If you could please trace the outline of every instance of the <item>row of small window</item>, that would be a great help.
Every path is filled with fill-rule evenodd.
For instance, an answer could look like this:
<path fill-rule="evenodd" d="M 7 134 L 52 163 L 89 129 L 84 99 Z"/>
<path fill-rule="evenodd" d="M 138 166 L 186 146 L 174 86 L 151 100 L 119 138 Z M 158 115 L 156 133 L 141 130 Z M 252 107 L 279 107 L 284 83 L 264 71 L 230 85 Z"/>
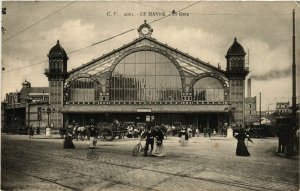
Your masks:
<path fill-rule="evenodd" d="M 288 110 L 279 110 L 280 113 L 288 113 L 290 111 Z"/>
<path fill-rule="evenodd" d="M 230 63 L 230 67 L 233 68 L 237 68 L 244 67 L 244 61 L 240 59 L 236 60 L 238 59 L 232 59 Z"/>
<path fill-rule="evenodd" d="M 182 99 L 184 101 L 192 101 L 192 96 L 183 96 Z"/>
<path fill-rule="evenodd" d="M 289 106 L 287 104 L 283 105 L 278 104 L 277 107 L 277 109 L 282 108 L 287 108 Z"/>
<path fill-rule="evenodd" d="M 31 97 L 33 101 L 36 100 L 38 101 L 45 100 L 45 101 L 48 100 L 48 97 Z"/>
<path fill-rule="evenodd" d="M 51 69 L 63 69 L 63 63 L 60 61 L 52 61 L 51 64 L 50 68 L 51 66 Z"/>
<path fill-rule="evenodd" d="M 133 101 L 177 101 L 181 101 L 181 99 L 184 101 L 213 101 L 220 102 L 224 101 L 224 89 L 198 89 L 194 90 L 194 97 L 190 96 L 182 96 L 181 89 L 158 89 L 152 88 L 154 89 L 110 89 L 110 100 L 113 101 L 115 100 L 124 101 L 128 100 Z M 69 101 L 84 102 L 90 102 L 99 100 L 106 101 L 106 96 L 99 96 L 99 90 L 91 89 L 70 89 L 68 95 L 70 96 L 66 99 Z"/>

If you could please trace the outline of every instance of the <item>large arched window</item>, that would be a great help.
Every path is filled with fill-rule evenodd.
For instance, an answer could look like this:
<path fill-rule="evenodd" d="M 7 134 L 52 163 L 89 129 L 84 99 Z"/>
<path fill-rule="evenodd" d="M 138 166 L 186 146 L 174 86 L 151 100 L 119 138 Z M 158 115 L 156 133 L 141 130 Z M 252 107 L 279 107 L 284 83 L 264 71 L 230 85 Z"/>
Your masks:
<path fill-rule="evenodd" d="M 195 83 L 193 90 L 193 97 L 195 101 L 210 101 L 208 102 L 217 101 L 224 101 L 224 89 L 220 81 L 212 77 L 205 77 L 203 78 L 202 78 Z"/>
<path fill-rule="evenodd" d="M 176 101 L 181 100 L 182 86 L 181 78 L 176 66 L 172 63 L 170 59 L 159 53 L 150 51 L 140 51 L 131 54 L 122 59 L 117 65 L 112 73 L 110 81 L 110 100 L 123 101 Z"/>
<path fill-rule="evenodd" d="M 69 86 L 68 89 L 68 101 L 77 102 L 91 102 L 96 101 L 98 100 L 99 92 L 99 86 L 97 82 L 88 78 L 79 78 L 77 79 L 72 81 Z"/>

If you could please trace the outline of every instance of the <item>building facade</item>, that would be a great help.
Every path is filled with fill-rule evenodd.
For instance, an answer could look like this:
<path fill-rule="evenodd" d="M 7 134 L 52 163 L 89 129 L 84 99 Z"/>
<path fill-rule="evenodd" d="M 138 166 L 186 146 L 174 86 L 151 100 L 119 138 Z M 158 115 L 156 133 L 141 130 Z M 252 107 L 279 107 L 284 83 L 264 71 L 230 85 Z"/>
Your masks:
<path fill-rule="evenodd" d="M 276 109 L 275 111 L 277 115 L 288 115 L 292 113 L 292 108 L 291 110 L 290 102 L 277 102 L 276 105 Z"/>
<path fill-rule="evenodd" d="M 49 87 L 31 87 L 31 83 L 25 80 L 22 84 L 22 89 L 18 92 L 13 92 L 6 94 L 6 98 L 2 103 L 2 118 L 1 116 L 2 122 L 2 129 L 9 132 L 18 133 L 30 126 L 44 128 L 47 124 L 47 116 L 43 115 L 42 108 L 46 108 L 48 104 L 49 93 L 48 92 Z"/>
<path fill-rule="evenodd" d="M 171 47 L 158 41 L 151 37 L 153 30 L 146 21 L 138 29 L 139 38 L 121 47 L 68 72 L 67 69 L 67 54 L 58 42 L 49 52 L 49 67 L 45 72 L 49 82 L 49 103 L 57 111 L 52 119 L 55 127 L 59 127 L 74 122 L 84 125 L 89 124 L 92 119 L 96 123 L 111 122 L 115 119 L 124 122 L 144 122 L 151 116 L 154 124 L 167 124 L 171 125 L 178 122 L 200 128 L 207 127 L 216 128 L 224 123 L 244 124 L 245 84 L 245 78 L 249 71 L 245 64 L 245 51 L 235 38 L 226 55 L 227 69 L 223 70 Z"/>

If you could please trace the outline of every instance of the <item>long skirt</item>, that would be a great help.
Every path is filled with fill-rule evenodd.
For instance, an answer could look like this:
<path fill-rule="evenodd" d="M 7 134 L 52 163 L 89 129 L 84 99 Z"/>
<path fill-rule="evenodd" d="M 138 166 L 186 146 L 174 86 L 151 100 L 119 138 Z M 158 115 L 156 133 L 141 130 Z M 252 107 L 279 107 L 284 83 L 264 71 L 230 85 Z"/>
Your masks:
<path fill-rule="evenodd" d="M 96 141 L 95 137 L 90 137 L 89 146 L 89 148 L 95 148 L 96 146 Z"/>
<path fill-rule="evenodd" d="M 62 148 L 67 149 L 74 149 L 75 147 L 72 141 L 72 138 L 70 136 L 66 136 L 64 142 L 64 147 Z"/>
<path fill-rule="evenodd" d="M 163 142 L 163 140 L 157 140 L 156 148 L 154 154 L 153 152 L 154 155 L 159 156 L 164 155 Z"/>
<path fill-rule="evenodd" d="M 250 156 L 250 153 L 249 153 L 247 148 L 243 140 L 238 140 L 236 151 L 236 155 L 239 156 Z"/>
<path fill-rule="evenodd" d="M 180 142 L 180 146 L 188 146 L 188 144 L 187 139 L 186 141 L 184 134 L 182 137 L 181 135 Z"/>

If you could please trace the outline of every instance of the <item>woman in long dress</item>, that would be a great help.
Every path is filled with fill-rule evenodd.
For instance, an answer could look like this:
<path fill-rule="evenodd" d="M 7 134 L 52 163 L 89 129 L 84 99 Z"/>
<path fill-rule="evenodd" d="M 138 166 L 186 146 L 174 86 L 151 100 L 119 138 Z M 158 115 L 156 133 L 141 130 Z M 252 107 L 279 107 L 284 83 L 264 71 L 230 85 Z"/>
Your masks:
<path fill-rule="evenodd" d="M 180 140 L 180 146 L 187 146 L 188 142 L 187 144 L 188 138 L 187 126 L 186 128 L 183 127 L 180 132 L 179 134 Z"/>
<path fill-rule="evenodd" d="M 64 147 L 62 148 L 67 149 L 74 149 L 75 147 L 72 141 L 72 136 L 69 131 L 67 131 L 65 137 L 64 143 Z"/>
<path fill-rule="evenodd" d="M 254 143 L 252 141 L 247 135 L 244 130 L 240 130 L 238 134 L 234 137 L 238 140 L 237 144 L 236 153 L 237 156 L 250 156 L 250 154 L 246 146 L 244 141 L 245 141 L 246 137 L 250 142 Z"/>
<path fill-rule="evenodd" d="M 163 144 L 164 134 L 161 128 L 160 127 L 156 127 L 154 132 L 156 139 L 156 149 L 153 155 L 156 156 L 165 156 L 165 154 L 163 148 Z"/>

